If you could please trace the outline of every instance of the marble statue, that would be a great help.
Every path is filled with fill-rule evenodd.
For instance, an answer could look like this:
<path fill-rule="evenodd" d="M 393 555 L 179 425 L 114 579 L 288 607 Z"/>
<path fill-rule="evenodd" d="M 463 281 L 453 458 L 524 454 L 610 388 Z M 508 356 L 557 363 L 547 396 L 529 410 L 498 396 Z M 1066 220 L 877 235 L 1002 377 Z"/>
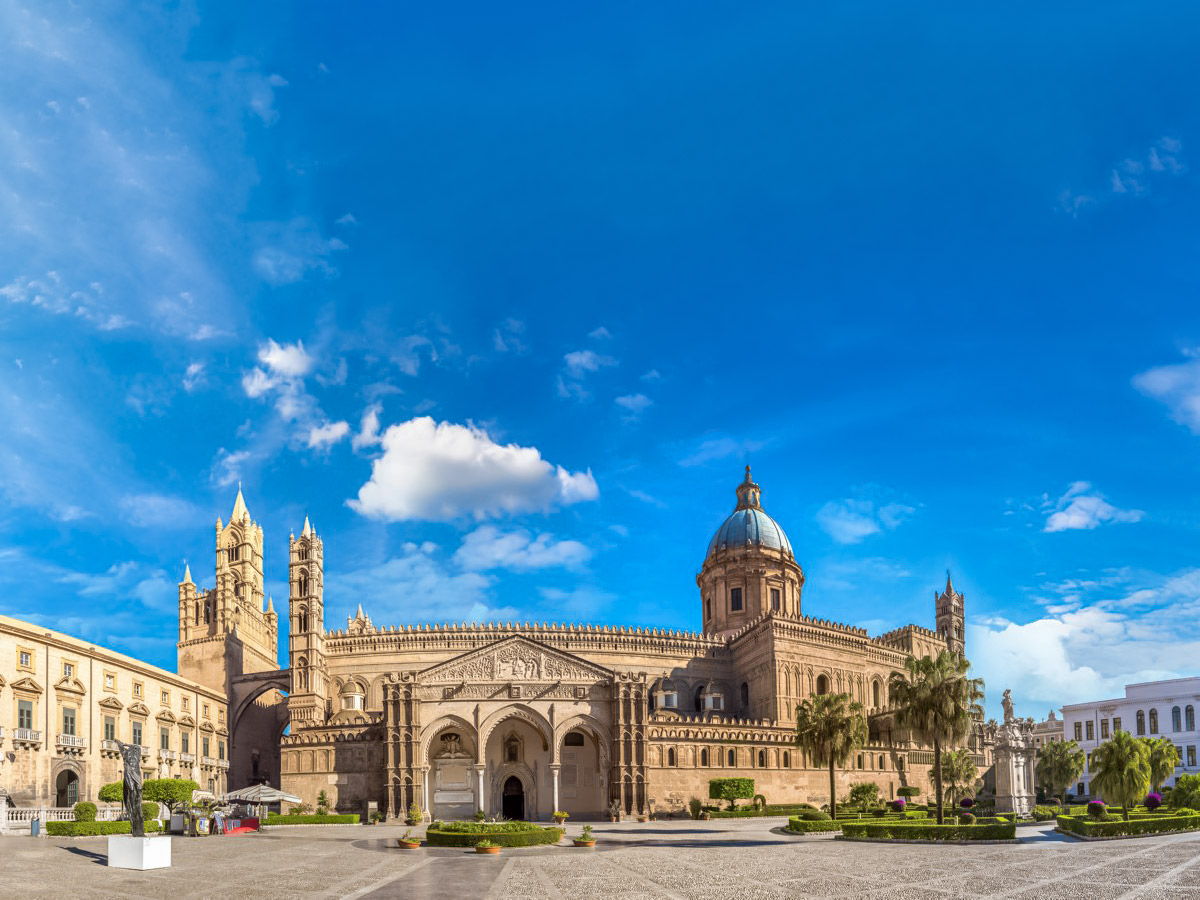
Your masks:
<path fill-rule="evenodd" d="M 1036 770 L 1036 753 L 1032 733 L 1034 723 L 1031 718 L 1018 718 L 1015 714 L 1010 690 L 1005 690 L 1001 701 L 1004 713 L 1004 723 L 996 729 L 996 744 L 994 753 L 996 786 L 996 812 L 1013 812 L 1023 817 L 1031 815 L 1035 800 Z"/>
<path fill-rule="evenodd" d="M 118 741 L 119 751 L 124 764 L 122 801 L 125 814 L 130 822 L 132 836 L 142 837 L 145 835 L 142 809 L 143 793 L 142 772 L 141 768 L 142 748 L 139 744 L 129 744 Z"/>

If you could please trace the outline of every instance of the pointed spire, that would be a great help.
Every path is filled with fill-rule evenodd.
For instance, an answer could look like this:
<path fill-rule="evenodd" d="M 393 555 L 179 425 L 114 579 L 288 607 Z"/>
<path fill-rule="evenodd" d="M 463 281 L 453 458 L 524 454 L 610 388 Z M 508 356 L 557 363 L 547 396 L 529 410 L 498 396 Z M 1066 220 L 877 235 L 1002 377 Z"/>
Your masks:
<path fill-rule="evenodd" d="M 190 566 L 185 562 L 185 571 L 183 579 L 182 584 L 194 584 L 190 570 Z"/>
<path fill-rule="evenodd" d="M 309 537 L 312 532 L 308 516 L 306 515 L 301 535 L 303 537 Z"/>
<path fill-rule="evenodd" d="M 238 490 L 230 521 L 233 522 L 239 521 L 243 518 L 249 518 L 249 514 L 243 496 L 241 484 L 239 481 Z"/>
<path fill-rule="evenodd" d="M 947 595 L 953 596 L 955 592 L 952 583 L 950 570 L 947 568 L 947 579 L 945 593 Z"/>
<path fill-rule="evenodd" d="M 362 606 L 360 601 L 357 608 L 356 619 L 364 619 L 364 614 Z"/>
<path fill-rule="evenodd" d="M 267 605 L 266 612 L 269 614 L 274 614 L 273 598 L 269 594 L 267 601 Z"/>

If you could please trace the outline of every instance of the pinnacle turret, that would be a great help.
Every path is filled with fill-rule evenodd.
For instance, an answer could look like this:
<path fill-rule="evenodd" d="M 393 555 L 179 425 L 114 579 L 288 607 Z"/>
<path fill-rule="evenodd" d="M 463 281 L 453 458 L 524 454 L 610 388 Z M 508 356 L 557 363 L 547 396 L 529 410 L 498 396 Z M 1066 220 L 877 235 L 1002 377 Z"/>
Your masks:
<path fill-rule="evenodd" d="M 240 521 L 244 518 L 249 518 L 249 513 L 243 497 L 242 489 L 239 482 L 238 490 L 230 520 L 232 522 Z"/>

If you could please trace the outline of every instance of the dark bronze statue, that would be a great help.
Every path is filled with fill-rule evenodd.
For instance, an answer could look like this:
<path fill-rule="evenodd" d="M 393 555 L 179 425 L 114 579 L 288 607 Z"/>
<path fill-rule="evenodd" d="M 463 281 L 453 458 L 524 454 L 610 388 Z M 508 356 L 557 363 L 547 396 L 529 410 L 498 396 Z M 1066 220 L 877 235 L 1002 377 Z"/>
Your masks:
<path fill-rule="evenodd" d="M 144 826 L 142 809 L 143 783 L 141 765 L 142 749 L 140 745 L 117 742 L 124 765 L 122 800 L 124 811 L 131 825 L 131 835 L 144 837 Z"/>

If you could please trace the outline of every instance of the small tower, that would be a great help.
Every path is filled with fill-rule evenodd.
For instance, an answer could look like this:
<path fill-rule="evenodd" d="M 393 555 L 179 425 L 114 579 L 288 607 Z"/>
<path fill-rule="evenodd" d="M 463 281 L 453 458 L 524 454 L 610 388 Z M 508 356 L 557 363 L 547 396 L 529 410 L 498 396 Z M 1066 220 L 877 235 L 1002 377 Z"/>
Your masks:
<path fill-rule="evenodd" d="M 292 685 L 288 703 L 291 720 L 299 724 L 314 725 L 324 721 L 325 703 L 325 687 L 323 587 L 323 543 L 306 516 L 300 537 L 290 536 L 289 578 L 290 591 L 289 602 L 289 651 Z"/>
<path fill-rule="evenodd" d="M 939 595 L 935 589 L 936 631 L 945 639 L 948 649 L 962 656 L 965 651 L 965 596 L 954 589 L 949 571 L 947 571 L 947 580 L 945 590 Z"/>

